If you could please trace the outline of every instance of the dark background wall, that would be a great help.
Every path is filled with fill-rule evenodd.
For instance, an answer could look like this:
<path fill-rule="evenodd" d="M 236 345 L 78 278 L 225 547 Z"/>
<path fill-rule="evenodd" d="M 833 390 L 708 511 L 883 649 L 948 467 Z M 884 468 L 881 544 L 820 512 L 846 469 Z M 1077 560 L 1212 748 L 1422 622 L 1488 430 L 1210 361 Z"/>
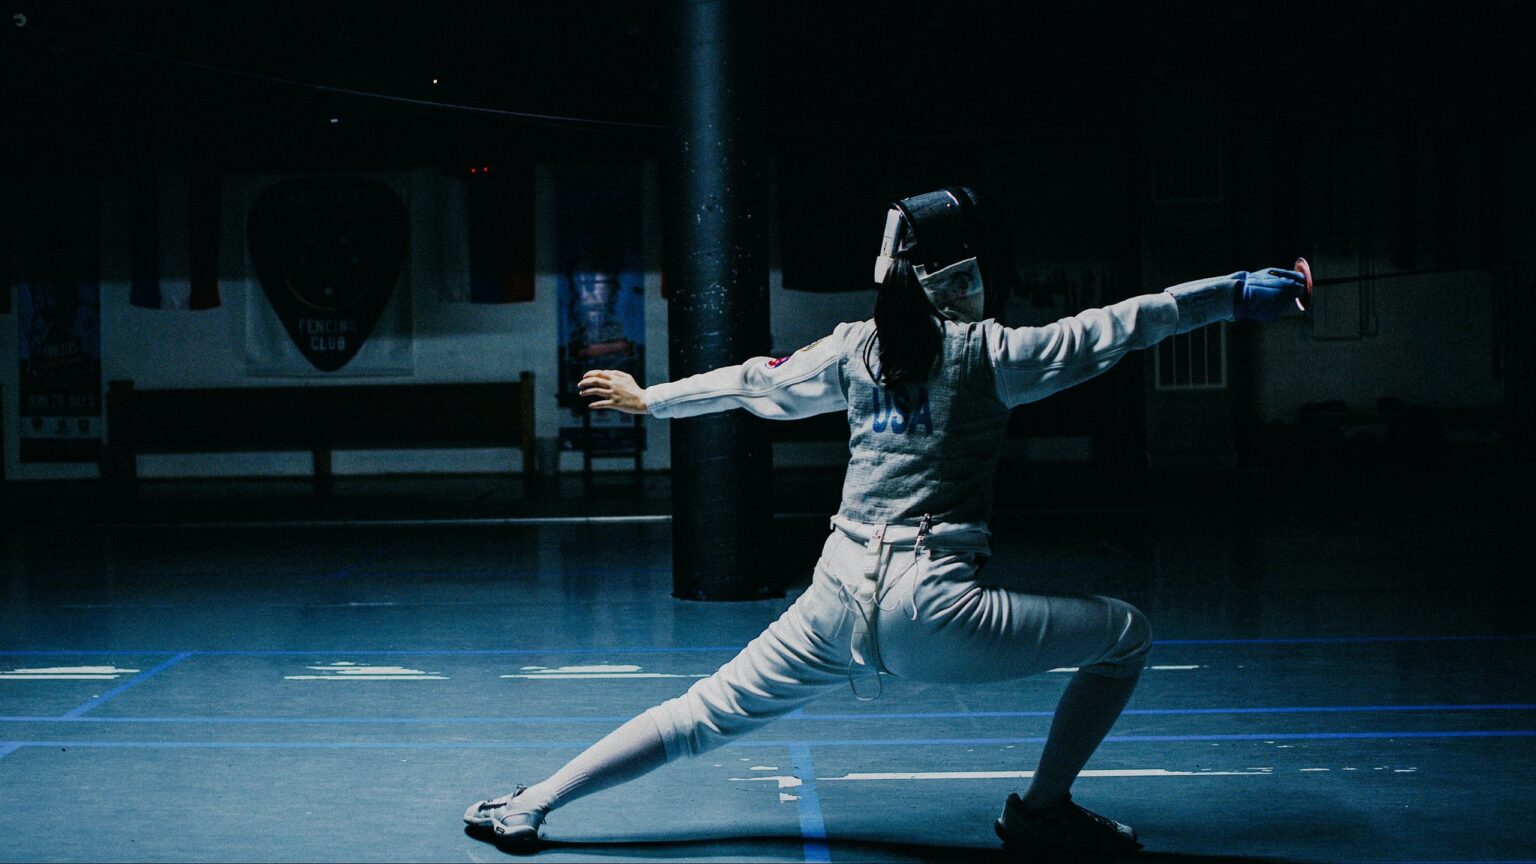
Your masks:
<path fill-rule="evenodd" d="M 1536 173 L 1524 35 L 1531 32 L 1526 4 L 1440 2 L 1305 4 L 1134 3 L 1008 4 L 902 1 L 756 4 L 750 91 L 773 165 L 775 304 L 804 302 L 806 320 L 775 308 L 776 350 L 830 326 L 821 292 L 849 290 L 862 298 L 886 200 L 952 182 L 969 183 L 1001 201 L 1029 290 L 1009 308 L 1013 323 L 1032 323 L 1187 279 L 1310 258 L 1322 277 L 1404 275 L 1331 287 L 1317 314 L 1265 327 L 1227 327 L 1218 345 L 1176 346 L 1226 360 L 1224 386 L 1186 389 L 1160 387 L 1158 356 L 1138 356 L 1087 387 L 1020 411 L 1016 426 L 1032 440 L 1067 443 L 1030 452 L 1118 465 L 1230 465 L 1356 445 L 1500 448 L 1529 447 L 1534 356 L 1519 327 L 1530 314 Z M 162 166 L 213 165 L 230 172 L 280 168 L 354 170 L 513 161 L 659 160 L 674 38 L 657 4 L 545 3 L 369 4 L 13 3 L 29 22 L 3 33 L 5 177 L 12 182 L 71 176 L 120 177 L 147 160 Z"/>

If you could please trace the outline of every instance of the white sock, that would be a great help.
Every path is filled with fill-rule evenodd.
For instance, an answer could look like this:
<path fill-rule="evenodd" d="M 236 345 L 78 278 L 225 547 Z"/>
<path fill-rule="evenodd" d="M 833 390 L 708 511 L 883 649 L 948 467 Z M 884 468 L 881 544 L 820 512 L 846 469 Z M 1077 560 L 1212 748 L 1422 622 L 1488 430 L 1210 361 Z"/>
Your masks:
<path fill-rule="evenodd" d="M 520 809 L 549 811 L 586 795 L 621 784 L 645 774 L 667 762 L 665 746 L 654 721 L 648 714 L 641 714 L 627 722 L 581 753 L 545 780 L 527 789 L 516 798 Z"/>

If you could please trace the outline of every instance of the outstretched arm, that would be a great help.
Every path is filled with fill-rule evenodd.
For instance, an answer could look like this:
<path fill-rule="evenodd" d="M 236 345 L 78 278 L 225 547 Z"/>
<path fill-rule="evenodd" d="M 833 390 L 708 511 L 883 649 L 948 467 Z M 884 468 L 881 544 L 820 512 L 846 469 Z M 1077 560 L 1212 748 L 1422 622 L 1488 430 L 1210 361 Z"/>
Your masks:
<path fill-rule="evenodd" d="M 1046 326 L 1014 328 L 991 324 L 987 333 L 989 352 L 994 365 L 998 398 L 1010 407 L 1039 399 L 1089 379 L 1113 367 L 1128 352 L 1150 346 L 1168 336 L 1189 331 L 1208 324 L 1240 318 L 1260 320 L 1275 319 L 1304 288 L 1304 277 L 1292 271 L 1270 268 L 1181 284 L 1157 293 L 1134 297 L 1102 308 L 1091 309 Z"/>
<path fill-rule="evenodd" d="M 680 418 L 740 408 L 764 418 L 787 420 L 847 409 L 840 378 L 840 367 L 843 345 L 852 324 L 840 324 L 833 334 L 783 358 L 758 357 L 736 365 L 641 389 L 631 376 L 614 370 L 590 370 L 580 384 L 580 395 L 599 397 L 591 406 L 633 413 L 649 413 L 664 419 Z"/>

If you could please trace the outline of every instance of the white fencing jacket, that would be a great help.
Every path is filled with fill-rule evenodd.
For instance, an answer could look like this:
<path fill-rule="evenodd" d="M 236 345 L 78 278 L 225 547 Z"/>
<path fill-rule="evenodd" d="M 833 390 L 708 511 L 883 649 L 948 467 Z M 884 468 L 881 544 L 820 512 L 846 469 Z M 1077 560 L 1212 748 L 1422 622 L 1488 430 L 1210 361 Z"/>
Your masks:
<path fill-rule="evenodd" d="M 1127 352 L 1148 347 L 1170 335 L 1233 317 L 1232 300 L 1244 274 L 1233 274 L 1132 298 L 1039 327 L 1006 327 L 993 320 L 963 324 L 937 318 L 943 334 L 940 360 L 925 380 L 890 389 L 875 382 L 864 365 L 864 348 L 876 334 L 873 320 L 839 324 L 830 335 L 784 358 L 764 357 L 645 389 L 644 398 L 651 413 L 660 419 L 683 418 L 740 407 L 764 418 L 787 420 L 846 410 L 850 432 L 850 458 L 838 519 L 870 525 L 916 525 L 926 514 L 937 524 L 985 528 L 993 504 L 993 478 L 1010 409 L 1090 379 L 1114 366 Z"/>

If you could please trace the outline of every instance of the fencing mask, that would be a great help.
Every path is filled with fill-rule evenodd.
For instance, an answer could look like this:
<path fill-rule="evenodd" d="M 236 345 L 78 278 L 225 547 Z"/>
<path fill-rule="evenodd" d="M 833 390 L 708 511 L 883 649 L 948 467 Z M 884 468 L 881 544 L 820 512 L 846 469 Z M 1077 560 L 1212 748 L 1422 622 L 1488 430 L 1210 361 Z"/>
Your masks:
<path fill-rule="evenodd" d="M 875 265 L 875 282 L 882 283 L 898 257 L 911 261 L 923 291 L 940 315 L 961 323 L 980 321 L 984 318 L 985 292 L 977 257 L 977 198 L 969 188 L 956 186 L 903 199 L 893 204 L 887 215 L 881 251 Z"/>

